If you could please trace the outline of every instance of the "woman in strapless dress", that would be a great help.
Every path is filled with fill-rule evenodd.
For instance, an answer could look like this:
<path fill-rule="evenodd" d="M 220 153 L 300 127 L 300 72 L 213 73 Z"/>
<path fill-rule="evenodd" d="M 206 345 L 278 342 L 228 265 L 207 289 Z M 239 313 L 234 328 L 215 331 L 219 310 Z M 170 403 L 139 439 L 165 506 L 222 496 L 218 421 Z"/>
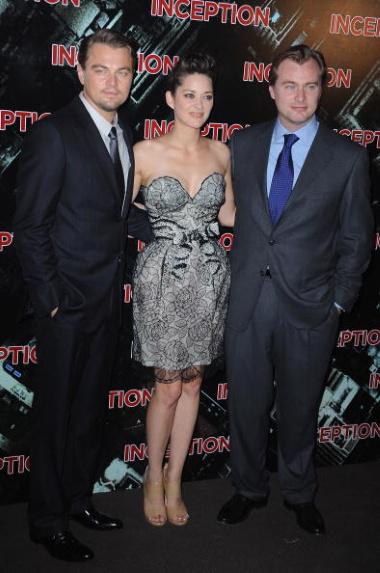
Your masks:
<path fill-rule="evenodd" d="M 180 59 L 168 78 L 166 101 L 174 113 L 174 126 L 171 132 L 157 139 L 142 141 L 135 146 L 135 196 L 141 190 L 155 237 L 138 256 L 133 283 L 134 336 L 133 355 L 136 360 L 153 369 L 156 386 L 147 411 L 147 440 L 149 463 L 144 476 L 144 514 L 150 525 L 161 526 L 168 520 L 175 525 L 186 525 L 189 516 L 181 494 L 181 476 L 197 417 L 201 383 L 205 367 L 222 354 L 224 326 L 230 275 L 226 253 L 218 243 L 218 221 L 225 226 L 233 226 L 235 210 L 231 183 L 230 154 L 226 145 L 201 136 L 199 131 L 210 115 L 213 104 L 213 86 L 215 63 L 211 56 L 195 54 Z M 168 443 L 170 447 L 169 463 L 163 468 L 163 462 Z"/>

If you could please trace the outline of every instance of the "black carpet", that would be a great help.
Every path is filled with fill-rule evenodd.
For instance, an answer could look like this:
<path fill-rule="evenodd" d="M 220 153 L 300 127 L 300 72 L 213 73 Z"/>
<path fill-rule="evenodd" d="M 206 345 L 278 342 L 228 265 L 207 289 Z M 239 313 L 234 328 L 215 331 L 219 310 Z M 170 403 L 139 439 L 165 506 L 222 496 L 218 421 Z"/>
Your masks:
<path fill-rule="evenodd" d="M 107 533 L 93 532 L 73 523 L 72 529 L 79 539 L 90 546 L 96 553 L 95 559 L 88 563 L 78 564 L 63 563 L 52 559 L 41 546 L 34 545 L 28 538 L 24 504 L 0 507 L 0 573 L 58 573 L 62 572 L 119 573 L 380 573 L 380 462 L 341 467 L 319 469 L 320 487 L 317 504 L 326 519 L 327 535 L 319 537 L 308 535 L 297 528 L 294 515 L 283 508 L 276 475 L 271 476 L 272 491 L 269 504 L 266 508 L 254 511 L 246 522 L 235 526 L 224 526 L 216 522 L 215 517 L 221 505 L 232 494 L 229 481 L 216 480 L 188 483 L 184 485 L 184 492 L 191 519 L 186 527 L 166 526 L 162 528 L 154 528 L 145 522 L 141 510 L 141 491 L 135 491 L 96 495 L 95 503 L 99 510 L 124 518 L 125 530 Z"/>

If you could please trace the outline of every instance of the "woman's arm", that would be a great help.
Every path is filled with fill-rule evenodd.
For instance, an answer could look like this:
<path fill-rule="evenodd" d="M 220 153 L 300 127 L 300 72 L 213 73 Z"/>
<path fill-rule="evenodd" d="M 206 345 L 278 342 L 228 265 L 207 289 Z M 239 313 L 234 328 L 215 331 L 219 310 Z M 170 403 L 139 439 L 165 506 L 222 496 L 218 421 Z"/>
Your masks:
<path fill-rule="evenodd" d="M 225 175 L 225 181 L 226 185 L 225 192 L 225 201 L 221 207 L 218 216 L 219 223 L 223 226 L 230 227 L 234 227 L 236 208 L 234 198 L 232 182 L 231 165 L 231 161 L 230 152 L 227 146 L 223 146 L 224 148 L 226 170 Z"/>
<path fill-rule="evenodd" d="M 135 163 L 134 180 L 132 201 L 134 201 L 139 193 L 140 189 L 143 179 L 143 173 L 142 169 L 144 164 L 142 154 L 143 156 L 143 146 L 144 148 L 143 142 L 138 142 L 140 143 L 135 144 L 133 148 Z"/>
<path fill-rule="evenodd" d="M 128 218 L 128 236 L 137 238 L 145 242 L 149 242 L 153 237 L 153 235 L 146 210 L 144 205 L 134 202 L 139 192 L 144 179 L 144 174 L 142 168 L 144 164 L 143 158 L 144 152 L 144 142 L 139 142 L 134 147 L 135 166 L 133 192 L 132 200 L 134 203 L 131 206 Z"/>

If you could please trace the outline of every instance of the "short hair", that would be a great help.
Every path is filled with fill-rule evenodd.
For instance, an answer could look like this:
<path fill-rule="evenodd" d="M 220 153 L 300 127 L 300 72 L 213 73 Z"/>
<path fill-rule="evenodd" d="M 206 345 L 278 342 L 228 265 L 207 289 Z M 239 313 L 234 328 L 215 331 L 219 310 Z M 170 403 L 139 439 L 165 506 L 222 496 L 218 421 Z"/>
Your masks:
<path fill-rule="evenodd" d="M 269 84 L 274 85 L 278 77 L 278 68 L 283 61 L 288 59 L 300 64 L 312 59 L 316 62 L 320 69 L 320 75 L 322 86 L 325 82 L 327 77 L 327 69 L 325 60 L 323 54 L 317 50 L 312 49 L 308 46 L 303 44 L 299 44 L 290 47 L 286 50 L 278 54 L 273 60 L 269 75 Z"/>
<path fill-rule="evenodd" d="M 169 73 L 167 78 L 166 87 L 167 90 L 174 94 L 178 86 L 180 86 L 185 76 L 194 74 L 196 73 L 205 75 L 210 78 L 214 85 L 216 78 L 216 64 L 215 60 L 211 55 L 204 53 L 190 53 L 180 58 Z"/>
<path fill-rule="evenodd" d="M 132 39 L 127 37 L 116 31 L 106 29 L 102 29 L 82 39 L 79 47 L 77 59 L 82 68 L 85 68 L 89 50 L 95 43 L 102 44 L 115 48 L 127 48 L 129 49 L 132 61 L 133 69 L 135 69 L 137 58 L 137 48 L 135 43 Z"/>

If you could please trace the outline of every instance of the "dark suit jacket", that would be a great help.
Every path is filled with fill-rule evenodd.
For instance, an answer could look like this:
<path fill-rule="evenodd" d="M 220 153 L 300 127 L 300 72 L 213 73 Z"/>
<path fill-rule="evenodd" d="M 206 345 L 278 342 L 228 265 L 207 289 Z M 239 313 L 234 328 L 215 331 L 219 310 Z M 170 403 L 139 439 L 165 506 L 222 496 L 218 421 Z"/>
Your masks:
<path fill-rule="evenodd" d="M 349 312 L 358 295 L 362 274 L 369 263 L 373 227 L 369 196 L 368 156 L 364 149 L 320 124 L 319 128 L 303 167 L 279 221 L 273 227 L 269 213 L 266 180 L 267 164 L 274 122 L 267 122 L 236 133 L 232 141 L 233 180 L 237 210 L 233 250 L 231 254 L 232 278 L 228 323 L 230 327 L 240 330 L 245 329 L 253 313 L 264 278 L 265 269 L 269 266 L 274 286 L 288 320 L 298 328 L 312 328 L 325 321 L 335 301 Z"/>
<path fill-rule="evenodd" d="M 127 216 L 130 210 L 134 171 L 134 164 L 130 132 L 126 126 L 122 126 L 131 161 L 125 196 L 122 202 L 111 159 L 97 128 L 79 98 L 75 98 L 68 106 L 36 124 L 26 138 L 20 160 L 16 215 L 14 220 L 15 242 L 37 316 L 47 316 L 57 305 L 66 319 L 86 329 L 93 329 L 112 312 L 121 299 L 120 287 L 123 275 L 125 242 L 127 237 Z M 146 214 L 136 208 L 130 219 L 129 233 L 146 240 L 150 235 Z"/>

